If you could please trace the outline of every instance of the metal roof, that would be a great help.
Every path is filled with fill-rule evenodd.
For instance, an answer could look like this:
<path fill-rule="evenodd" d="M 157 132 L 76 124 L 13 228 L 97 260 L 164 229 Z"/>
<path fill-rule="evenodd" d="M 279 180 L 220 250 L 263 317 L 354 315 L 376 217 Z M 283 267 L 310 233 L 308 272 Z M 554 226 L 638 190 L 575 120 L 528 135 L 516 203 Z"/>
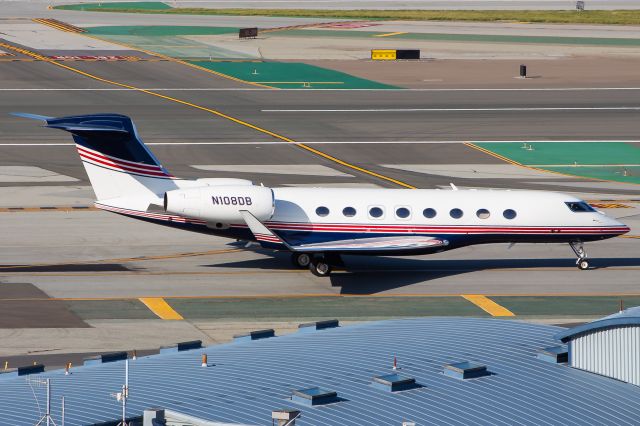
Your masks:
<path fill-rule="evenodd" d="M 635 325 L 640 326 L 640 306 L 636 307 L 633 307 L 608 316 L 558 333 L 555 337 L 563 342 L 567 342 L 582 334 L 608 328 L 619 326 L 624 326 Z"/>
<path fill-rule="evenodd" d="M 558 344 L 552 337 L 562 328 L 509 320 L 458 318 L 425 318 L 376 322 L 251 341 L 242 341 L 200 349 L 149 356 L 130 361 L 130 398 L 128 402 L 128 416 L 140 415 L 145 408 L 160 407 L 211 421 L 257 425 L 270 424 L 272 409 L 296 409 L 303 413 L 297 425 L 347 426 L 354 425 L 401 425 L 403 420 L 414 420 L 418 426 L 430 424 L 489 424 L 493 425 L 530 424 L 599 424 L 634 424 L 640 416 L 640 387 L 535 358 L 539 349 Z M 66 396 L 66 425 L 79 425 L 118 419 L 120 406 L 110 394 L 119 391 L 123 383 L 124 360 L 110 363 L 73 368 L 71 375 L 65 376 L 63 370 L 28 376 L 36 378 L 51 378 L 54 420 L 59 421 L 61 396 Z M 0 377 L 0 424 L 34 425 L 39 417 L 33 391 L 24 377 Z M 415 378 L 418 388 L 392 393 L 371 385 L 372 377 L 392 373 L 394 355 L 398 362 L 398 373 Z M 310 407 L 291 401 L 292 390 L 316 387 L 337 392 L 340 402 Z M 444 376 L 443 365 L 470 360 L 486 365 L 491 375 L 474 379 L 462 380 Z M 34 388 L 40 407 L 44 407 L 44 389 Z M 207 352 L 209 367 L 201 368 L 201 354 Z"/>

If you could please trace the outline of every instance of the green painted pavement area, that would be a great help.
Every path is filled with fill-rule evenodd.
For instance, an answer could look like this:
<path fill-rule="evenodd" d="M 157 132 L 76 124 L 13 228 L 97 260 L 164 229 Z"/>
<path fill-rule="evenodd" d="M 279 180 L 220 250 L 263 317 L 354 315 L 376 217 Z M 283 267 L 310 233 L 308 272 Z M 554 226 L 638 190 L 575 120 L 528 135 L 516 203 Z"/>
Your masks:
<path fill-rule="evenodd" d="M 552 142 L 536 143 L 510 142 L 506 143 L 474 142 L 475 145 L 521 164 L 545 170 L 582 177 L 640 184 L 640 148 L 630 143 L 614 142 Z"/>
<path fill-rule="evenodd" d="M 213 299 L 164 299 L 186 319 L 301 319 L 324 318 L 355 319 L 426 316 L 488 316 L 484 311 L 460 297 L 310 297 L 299 298 Z"/>
<path fill-rule="evenodd" d="M 243 80 L 279 88 L 320 89 L 396 89 L 397 87 L 357 77 L 337 71 L 302 63 L 289 63 L 269 62 L 247 63 L 192 61 L 190 62 L 211 70 Z"/>
<path fill-rule="evenodd" d="M 168 36 L 191 35 L 217 35 L 222 34 L 237 33 L 240 28 L 234 27 L 218 27 L 196 26 L 109 26 L 87 27 L 85 29 L 88 34 L 100 36 L 105 35 L 151 36 Z"/>
<path fill-rule="evenodd" d="M 554 44 L 587 45 L 636 46 L 640 46 L 640 38 L 611 38 L 577 37 L 530 36 L 492 35 L 470 34 L 426 33 L 406 33 L 381 38 L 384 39 L 399 39 L 466 42 L 486 42 L 509 43 Z M 334 37 L 357 38 L 368 38 L 373 37 L 378 38 L 384 32 L 339 30 L 310 30 L 298 29 L 296 30 L 287 30 L 268 33 L 269 36 L 277 36 L 281 35 L 309 37 Z"/>
<path fill-rule="evenodd" d="M 143 11 L 146 10 L 152 11 L 153 10 L 163 10 L 172 9 L 170 6 L 162 2 L 152 2 L 154 1 L 147 2 L 141 1 L 143 2 L 119 2 L 89 3 L 55 6 L 54 9 L 75 10 L 97 10 L 104 9 L 108 10 L 128 8 L 129 9 L 135 9 Z"/>
<path fill-rule="evenodd" d="M 346 320 L 360 320 L 409 317 L 440 316 L 488 317 L 489 315 L 479 307 L 459 296 L 399 296 L 379 297 L 369 296 L 347 297 L 319 297 L 253 298 L 164 298 L 169 305 L 187 320 L 302 320 L 336 318 Z M 623 295 L 619 296 L 487 296 L 493 301 L 513 312 L 518 317 L 537 317 L 558 318 L 599 317 L 618 312 L 622 300 L 624 307 L 640 306 L 640 295 Z M 136 299 L 126 300 L 82 300 L 64 301 L 66 307 L 84 320 L 107 319 L 159 319 L 142 303 Z"/>
<path fill-rule="evenodd" d="M 513 312 L 518 316 L 535 316 L 558 317 L 581 316 L 604 316 L 619 312 L 621 299 L 624 307 L 640 306 L 640 296 L 491 296 L 490 298 L 497 303 Z"/>

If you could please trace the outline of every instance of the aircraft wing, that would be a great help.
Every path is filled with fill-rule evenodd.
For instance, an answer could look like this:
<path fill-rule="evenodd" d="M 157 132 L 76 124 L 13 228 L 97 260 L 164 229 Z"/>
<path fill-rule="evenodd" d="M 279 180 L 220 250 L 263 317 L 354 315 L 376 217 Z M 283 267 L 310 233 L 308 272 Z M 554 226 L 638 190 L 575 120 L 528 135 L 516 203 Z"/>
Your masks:
<path fill-rule="evenodd" d="M 448 241 L 434 237 L 426 236 L 409 235 L 405 236 L 377 237 L 340 240 L 320 243 L 308 244 L 304 244 L 291 247 L 294 251 L 308 251 L 312 252 L 319 251 L 323 252 L 338 251 L 342 252 L 355 251 L 374 251 L 378 252 L 382 251 L 391 253 L 398 251 L 414 250 L 431 247 L 442 247 L 448 245 Z"/>
<path fill-rule="evenodd" d="M 387 252 L 391 254 L 395 251 L 399 251 L 416 250 L 431 247 L 444 247 L 450 243 L 446 240 L 428 236 L 419 236 L 415 235 L 362 238 L 307 244 L 291 245 L 273 232 L 249 212 L 244 210 L 240 213 L 260 244 L 266 248 L 286 248 L 295 252 L 360 252 L 364 251 Z"/>

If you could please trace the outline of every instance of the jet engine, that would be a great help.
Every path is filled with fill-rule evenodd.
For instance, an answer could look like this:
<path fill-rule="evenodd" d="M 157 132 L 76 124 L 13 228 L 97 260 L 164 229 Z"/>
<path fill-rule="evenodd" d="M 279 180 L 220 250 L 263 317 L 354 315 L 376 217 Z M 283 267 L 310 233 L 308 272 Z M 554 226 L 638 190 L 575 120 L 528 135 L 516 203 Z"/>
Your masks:
<path fill-rule="evenodd" d="M 267 187 L 251 185 L 233 185 L 219 186 L 215 185 L 167 191 L 164 196 L 164 210 L 168 213 L 219 223 L 231 223 L 244 222 L 239 210 L 246 210 L 253 214 L 256 218 L 262 221 L 270 219 L 274 211 L 274 198 L 273 191 Z"/>

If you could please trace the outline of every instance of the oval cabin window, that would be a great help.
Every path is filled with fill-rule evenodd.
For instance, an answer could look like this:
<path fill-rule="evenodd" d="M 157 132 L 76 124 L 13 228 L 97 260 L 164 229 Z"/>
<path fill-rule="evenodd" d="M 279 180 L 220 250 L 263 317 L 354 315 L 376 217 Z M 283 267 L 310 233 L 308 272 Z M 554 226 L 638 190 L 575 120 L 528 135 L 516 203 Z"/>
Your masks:
<path fill-rule="evenodd" d="M 343 215 L 347 217 L 352 217 L 356 215 L 356 211 L 355 208 L 351 207 L 345 207 L 343 210 Z"/>
<path fill-rule="evenodd" d="M 409 209 L 404 207 L 399 207 L 401 208 L 396 209 L 396 215 L 398 218 L 405 219 L 409 217 L 410 215 L 411 214 Z"/>
<path fill-rule="evenodd" d="M 463 216 L 463 212 L 462 210 L 458 208 L 455 208 L 450 210 L 450 216 L 455 219 L 458 219 L 462 217 Z"/>
<path fill-rule="evenodd" d="M 323 206 L 316 208 L 316 214 L 321 217 L 326 217 L 329 213 L 330 212 L 328 208 Z"/>
<path fill-rule="evenodd" d="M 423 210 L 423 216 L 426 218 L 433 218 L 435 217 L 437 213 L 435 209 L 431 208 L 427 208 Z"/>
<path fill-rule="evenodd" d="M 517 213 L 512 209 L 506 209 L 505 211 L 504 209 L 503 215 L 505 218 L 510 220 L 515 218 L 517 215 Z"/>
<path fill-rule="evenodd" d="M 374 218 L 378 218 L 382 217 L 384 213 L 381 207 L 371 207 L 369 211 L 369 215 Z"/>
<path fill-rule="evenodd" d="M 479 209 L 476 214 L 477 214 L 477 217 L 481 219 L 486 219 L 490 217 L 490 212 L 486 209 Z"/>

